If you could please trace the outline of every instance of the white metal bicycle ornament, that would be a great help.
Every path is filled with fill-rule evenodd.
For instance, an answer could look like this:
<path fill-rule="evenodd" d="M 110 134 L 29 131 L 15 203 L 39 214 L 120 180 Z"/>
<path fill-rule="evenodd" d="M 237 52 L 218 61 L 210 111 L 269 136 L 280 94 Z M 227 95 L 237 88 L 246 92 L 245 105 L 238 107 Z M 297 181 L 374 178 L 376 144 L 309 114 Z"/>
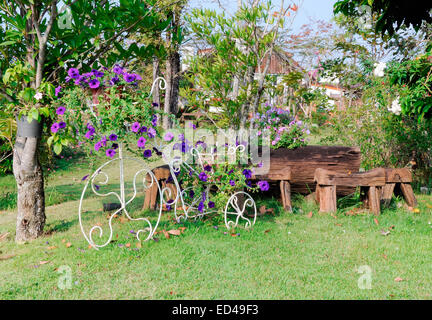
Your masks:
<path fill-rule="evenodd" d="M 130 221 L 144 222 L 144 227 L 136 232 L 137 241 L 146 241 L 152 239 L 160 222 L 164 206 L 168 205 L 174 207 L 174 214 L 178 223 L 191 219 L 197 220 L 211 213 L 215 213 L 219 211 L 205 208 L 199 209 L 197 205 L 200 201 L 200 194 L 188 199 L 185 195 L 191 188 L 182 190 L 176 176 L 182 168 L 188 170 L 198 177 L 199 173 L 185 161 L 181 158 L 168 159 L 163 153 L 162 156 L 169 168 L 176 192 L 174 196 L 172 189 L 167 186 L 163 188 L 153 172 L 148 163 L 142 159 L 124 156 L 121 142 L 118 148 L 118 157 L 110 160 L 101 165 L 90 177 L 87 181 L 81 195 L 78 214 L 81 231 L 89 244 L 96 249 L 107 246 L 113 239 L 113 219 L 122 213 Z M 108 239 L 104 242 L 99 244 L 94 240 L 94 233 L 98 233 L 100 239 L 103 235 L 103 228 L 99 225 L 92 226 L 86 234 L 82 220 L 84 196 L 90 184 L 91 190 L 95 195 L 102 197 L 114 196 L 120 202 L 120 207 L 110 214 L 108 219 L 109 233 Z M 244 222 L 244 228 L 250 228 L 256 223 L 257 211 L 255 201 L 249 193 L 242 191 L 238 191 L 231 195 L 226 204 L 223 212 L 225 225 L 229 229 L 233 228 Z M 152 223 L 149 218 L 143 217 L 133 218 L 128 211 L 128 207 L 135 199 L 138 193 L 137 180 L 142 175 L 142 184 L 144 191 L 156 185 L 158 192 L 158 212 L 156 220 Z M 101 193 L 96 185 L 108 185 L 109 175 L 103 169 L 109 165 L 118 162 L 120 179 L 118 192 L 112 191 Z M 124 160 L 133 161 L 139 164 L 140 168 L 134 175 L 132 183 L 133 193 L 130 198 L 126 199 L 125 191 Z M 196 148 L 192 148 L 188 151 L 190 156 L 195 157 L 199 166 L 204 170 L 203 158 L 214 159 L 220 155 L 216 152 L 202 153 Z M 245 146 L 241 144 L 228 147 L 227 155 L 245 152 Z M 205 194 L 209 199 L 211 185 L 206 185 Z M 164 150 L 162 145 L 152 145 L 158 150 Z M 156 81 L 164 80 L 158 77 L 152 87 L 152 92 Z M 146 235 L 144 239 L 141 235 Z"/>

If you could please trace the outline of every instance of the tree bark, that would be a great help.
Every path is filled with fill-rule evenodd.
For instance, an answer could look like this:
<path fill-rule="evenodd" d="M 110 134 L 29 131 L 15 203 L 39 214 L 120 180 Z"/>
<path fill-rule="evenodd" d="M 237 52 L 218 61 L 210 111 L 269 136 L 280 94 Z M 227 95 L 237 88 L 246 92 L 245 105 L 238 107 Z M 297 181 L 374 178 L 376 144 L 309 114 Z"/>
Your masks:
<path fill-rule="evenodd" d="M 46 220 L 45 213 L 44 183 L 42 170 L 37 156 L 38 138 L 32 137 L 17 137 L 14 148 L 13 163 L 13 169 L 15 178 L 17 183 L 18 192 L 17 207 L 18 209 L 16 231 L 16 242 L 22 242 L 35 239 L 43 233 L 43 228 Z"/>
<path fill-rule="evenodd" d="M 158 78 L 160 73 L 160 69 L 159 64 L 160 66 L 159 58 L 155 56 L 154 58 L 153 56 L 153 83 Z M 158 105 L 157 109 L 161 109 L 161 107 L 159 84 L 156 84 L 153 91 L 152 96 L 153 101 L 152 102 Z"/>
<path fill-rule="evenodd" d="M 176 51 L 170 54 L 167 60 L 166 65 L 166 79 L 167 83 L 166 88 L 164 106 L 164 111 L 167 115 L 164 115 L 163 120 L 163 128 L 166 129 L 172 127 L 168 117 L 168 114 L 176 114 L 178 111 L 179 84 L 180 62 L 180 54 Z"/>

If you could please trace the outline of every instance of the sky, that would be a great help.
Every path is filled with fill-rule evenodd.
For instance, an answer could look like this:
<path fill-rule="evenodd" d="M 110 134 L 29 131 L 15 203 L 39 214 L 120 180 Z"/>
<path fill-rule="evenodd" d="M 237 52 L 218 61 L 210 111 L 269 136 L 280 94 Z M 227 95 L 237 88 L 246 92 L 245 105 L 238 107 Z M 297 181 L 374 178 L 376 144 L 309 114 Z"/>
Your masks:
<path fill-rule="evenodd" d="M 299 30 L 301 26 L 308 23 L 312 20 L 321 20 L 330 21 L 333 14 L 333 6 L 336 0 L 285 0 L 283 4 L 287 5 L 292 3 L 298 5 L 298 11 L 292 26 L 294 32 Z M 201 7 L 214 9 L 218 10 L 217 0 L 190 0 L 190 6 L 193 8 L 199 8 Z M 237 5 L 237 0 L 219 0 L 222 5 L 226 8 L 229 13 L 235 12 Z M 277 7 L 280 6 L 281 0 L 273 0 L 273 4 Z"/>

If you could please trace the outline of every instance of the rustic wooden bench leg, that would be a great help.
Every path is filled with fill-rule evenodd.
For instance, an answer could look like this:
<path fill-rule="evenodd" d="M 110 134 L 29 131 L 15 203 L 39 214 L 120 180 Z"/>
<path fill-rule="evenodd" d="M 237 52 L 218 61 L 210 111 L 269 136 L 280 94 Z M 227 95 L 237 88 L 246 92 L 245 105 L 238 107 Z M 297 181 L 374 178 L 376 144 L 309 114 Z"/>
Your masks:
<path fill-rule="evenodd" d="M 417 201 L 414 194 L 412 187 L 410 183 L 400 183 L 400 187 L 402 192 L 402 194 L 408 206 L 412 207 L 416 207 L 417 205 Z"/>
<path fill-rule="evenodd" d="M 380 213 L 380 190 L 378 187 L 372 186 L 370 186 L 368 192 L 368 200 L 369 208 L 375 215 L 379 215 Z"/>
<path fill-rule="evenodd" d="M 383 207 L 388 207 L 391 201 L 394 191 L 395 185 L 397 184 L 393 183 L 387 183 L 383 188 L 382 194 L 382 198 L 381 198 L 383 203 Z"/>
<path fill-rule="evenodd" d="M 291 194 L 291 190 L 290 183 L 291 182 L 282 180 L 281 182 L 280 180 L 280 185 L 282 201 L 284 210 L 291 212 L 292 212 Z"/>
<path fill-rule="evenodd" d="M 337 208 L 336 187 L 337 186 L 321 186 L 317 185 L 317 194 L 319 198 L 320 210 L 320 212 L 336 212 Z"/>

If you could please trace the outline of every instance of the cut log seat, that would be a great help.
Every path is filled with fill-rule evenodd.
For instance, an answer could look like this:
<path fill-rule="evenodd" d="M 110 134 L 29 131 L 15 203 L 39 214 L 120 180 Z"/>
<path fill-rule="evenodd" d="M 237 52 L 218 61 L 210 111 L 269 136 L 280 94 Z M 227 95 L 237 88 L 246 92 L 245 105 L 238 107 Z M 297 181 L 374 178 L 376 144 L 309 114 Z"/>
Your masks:
<path fill-rule="evenodd" d="M 307 146 L 294 149 L 279 149 L 270 151 L 269 174 L 282 171 L 289 167 L 291 168 L 291 181 L 290 179 L 291 192 L 303 194 L 311 194 L 315 189 L 314 175 L 317 168 L 325 169 L 340 173 L 346 174 L 358 172 L 361 164 L 361 153 L 359 147 L 329 146 Z M 341 186 L 337 188 L 337 193 L 344 196 L 355 192 L 355 188 L 348 186 Z"/>
<path fill-rule="evenodd" d="M 159 182 L 161 189 L 167 187 L 171 190 L 171 194 L 174 198 L 176 195 L 176 188 L 174 183 L 165 182 L 170 176 L 170 171 L 168 166 L 162 166 L 152 170 L 156 178 Z M 156 182 L 153 182 L 152 186 L 146 189 L 144 202 L 143 209 L 156 209 L 158 203 L 160 205 L 160 196 L 158 187 Z M 146 177 L 147 184 L 151 185 L 151 178 L 148 174 Z M 165 199 L 166 202 L 170 199 Z"/>
<path fill-rule="evenodd" d="M 261 175 L 253 176 L 252 179 L 257 180 L 266 180 L 270 182 L 279 182 L 279 184 L 281 195 L 281 199 L 283 207 L 286 211 L 292 212 L 291 191 L 291 183 L 290 185 L 291 177 L 291 167 L 285 167 L 287 168 L 272 171 L 265 175 Z"/>
<path fill-rule="evenodd" d="M 347 174 L 327 170 L 319 168 L 315 170 L 314 180 L 317 184 L 316 191 L 316 196 L 320 206 L 320 212 L 333 212 L 337 210 L 337 187 L 344 186 L 355 187 L 360 186 L 365 196 L 365 203 L 375 215 L 380 215 L 380 207 L 381 189 L 386 183 L 386 171 L 382 168 L 375 169 L 365 172 L 359 172 Z"/>
<path fill-rule="evenodd" d="M 411 171 L 407 168 L 398 168 L 394 169 L 390 168 L 385 168 L 386 176 L 386 183 L 384 187 L 383 187 L 381 199 L 383 203 L 383 206 L 388 206 L 390 203 L 394 192 L 395 193 L 401 193 L 403 196 L 408 206 L 414 207 L 417 206 L 417 201 L 415 196 L 411 185 L 412 181 L 412 175 Z"/>

